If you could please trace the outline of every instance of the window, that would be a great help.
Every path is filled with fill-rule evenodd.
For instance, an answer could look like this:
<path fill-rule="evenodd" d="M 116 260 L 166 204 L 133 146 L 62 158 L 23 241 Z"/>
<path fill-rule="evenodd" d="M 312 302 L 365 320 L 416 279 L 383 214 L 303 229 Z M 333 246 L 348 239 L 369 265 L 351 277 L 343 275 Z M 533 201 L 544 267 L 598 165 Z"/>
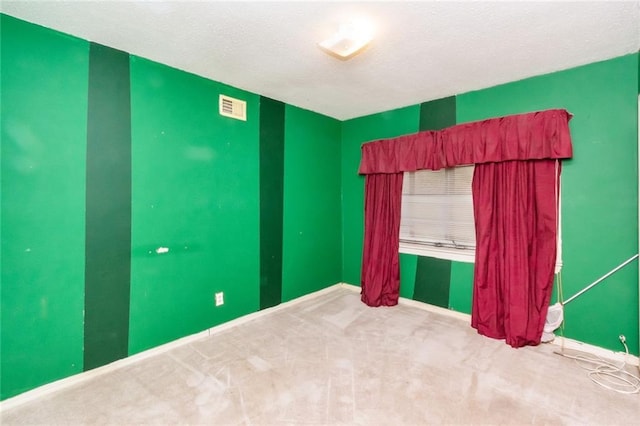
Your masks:
<path fill-rule="evenodd" d="M 400 252 L 468 262 L 473 262 L 475 255 L 475 231 L 471 187 L 474 165 L 443 169 L 438 171 L 423 170 L 404 173 L 401 214 L 400 241 Z"/>
<path fill-rule="evenodd" d="M 400 252 L 405 253 L 473 263 L 475 259 L 475 228 L 471 187 L 474 165 L 443 169 L 438 171 L 422 170 L 404 173 L 403 182 L 400 235 Z M 555 272 L 559 272 L 562 265 L 561 236 L 561 227 L 559 227 L 557 236 L 558 244 Z M 559 208 L 558 223 L 561 218 L 561 199 L 559 199 Z"/>

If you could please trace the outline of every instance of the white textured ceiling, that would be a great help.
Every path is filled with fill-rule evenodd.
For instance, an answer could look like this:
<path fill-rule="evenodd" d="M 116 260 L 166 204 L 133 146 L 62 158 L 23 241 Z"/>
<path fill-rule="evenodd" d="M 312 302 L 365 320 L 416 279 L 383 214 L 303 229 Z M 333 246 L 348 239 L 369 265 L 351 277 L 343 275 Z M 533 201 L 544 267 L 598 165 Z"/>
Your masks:
<path fill-rule="evenodd" d="M 2 12 L 32 22 L 150 59 L 218 81 L 340 119 L 347 119 L 409 105 L 636 52 L 640 49 L 640 1 L 550 2 L 421 1 L 355 2 L 262 2 L 118 1 L 1 1 Z M 371 20 L 375 28 L 375 39 L 365 52 L 348 61 L 340 61 L 323 53 L 315 44 L 329 36 L 342 23 L 355 17 L 364 17 Z"/>

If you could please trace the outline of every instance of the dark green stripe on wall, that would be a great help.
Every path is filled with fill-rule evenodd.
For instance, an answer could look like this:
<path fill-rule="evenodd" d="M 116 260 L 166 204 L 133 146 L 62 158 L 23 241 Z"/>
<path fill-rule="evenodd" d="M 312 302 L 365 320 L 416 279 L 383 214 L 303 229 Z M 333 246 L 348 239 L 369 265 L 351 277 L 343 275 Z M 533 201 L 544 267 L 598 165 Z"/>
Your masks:
<path fill-rule="evenodd" d="M 451 261 L 447 260 L 419 256 L 417 263 L 413 299 L 438 306 L 448 308 L 449 302 L 451 271 Z M 453 96 L 423 103 L 420 107 L 420 131 L 431 130 L 440 130 L 456 124 L 456 98 Z"/>
<path fill-rule="evenodd" d="M 449 302 L 451 271 L 451 260 L 419 256 L 417 261 L 417 265 L 415 282 L 413 299 L 437 306 L 448 308 Z"/>
<path fill-rule="evenodd" d="M 452 126 L 456 124 L 456 96 L 449 97 L 422 103 L 420 106 L 420 122 L 419 129 L 420 131 L 431 130 L 440 130 Z"/>
<path fill-rule="evenodd" d="M 129 54 L 106 47 L 91 42 L 90 49 L 89 66 L 87 145 L 85 279 L 84 370 L 101 366 L 128 355 L 128 337 L 130 294 L 131 224 L 131 132 Z"/>
<path fill-rule="evenodd" d="M 279 304 L 282 298 L 283 221 L 284 179 L 284 127 L 285 105 L 281 102 L 261 96 L 260 101 L 260 310 Z"/>

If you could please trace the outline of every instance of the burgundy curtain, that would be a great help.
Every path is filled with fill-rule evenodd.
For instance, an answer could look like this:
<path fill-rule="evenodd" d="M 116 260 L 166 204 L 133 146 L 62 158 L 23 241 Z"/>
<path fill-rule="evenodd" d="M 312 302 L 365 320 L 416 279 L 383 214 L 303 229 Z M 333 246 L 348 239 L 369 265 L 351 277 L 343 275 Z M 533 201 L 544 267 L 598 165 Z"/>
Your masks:
<path fill-rule="evenodd" d="M 566 110 L 549 110 L 462 124 L 438 131 L 428 131 L 402 137 L 371 142 L 363 145 L 359 173 L 366 175 L 365 228 L 362 275 L 362 301 L 371 306 L 397 304 L 399 285 L 399 269 L 398 254 L 402 172 L 424 169 L 436 170 L 461 165 L 476 164 L 473 191 L 478 237 L 476 255 L 472 324 L 480 333 L 491 337 L 504 338 L 513 346 L 539 343 L 552 285 L 556 246 L 555 218 L 557 214 L 554 191 L 549 189 L 548 167 L 556 164 L 552 160 L 572 157 L 572 147 L 568 123 L 571 116 Z M 555 183 L 555 167 L 552 176 Z"/>
<path fill-rule="evenodd" d="M 476 250 L 472 312 L 472 325 L 480 334 L 499 339 L 505 339 L 506 343 L 514 347 L 539 344 L 544 325 L 552 291 L 557 245 L 557 197 L 559 170 L 554 159 L 479 164 L 475 168 L 472 186 L 476 232 Z"/>
<path fill-rule="evenodd" d="M 369 238 L 365 238 L 363 250 L 363 262 L 361 284 L 361 298 L 364 303 L 370 306 L 395 306 L 398 301 L 400 279 L 399 266 L 399 236 L 403 172 L 392 174 L 372 174 L 366 176 L 365 185 L 365 234 Z"/>

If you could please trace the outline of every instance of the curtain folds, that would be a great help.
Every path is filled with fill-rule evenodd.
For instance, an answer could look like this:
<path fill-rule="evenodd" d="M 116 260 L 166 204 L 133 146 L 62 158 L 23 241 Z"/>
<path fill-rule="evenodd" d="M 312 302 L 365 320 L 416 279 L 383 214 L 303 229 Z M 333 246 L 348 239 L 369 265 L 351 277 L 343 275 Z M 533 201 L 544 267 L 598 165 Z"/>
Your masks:
<path fill-rule="evenodd" d="M 403 172 L 393 174 L 374 174 L 366 176 L 365 185 L 365 235 L 369 236 L 365 240 L 363 250 L 363 264 L 361 276 L 361 298 L 364 303 L 370 306 L 394 306 L 398 303 L 400 278 L 399 267 L 399 238 Z"/>
<path fill-rule="evenodd" d="M 473 185 L 474 210 L 477 240 L 472 315 L 472 325 L 481 334 L 500 339 L 515 347 L 539 343 L 551 293 L 556 254 L 557 182 L 559 171 L 554 160 L 572 158 L 572 146 L 568 122 L 571 116 L 566 110 L 558 109 L 503 117 L 459 125 L 438 131 L 428 131 L 396 138 L 371 142 L 363 145 L 359 173 L 366 175 L 365 192 L 365 229 L 361 285 L 363 302 L 371 306 L 389 306 L 397 304 L 399 288 L 399 229 L 403 172 L 425 169 L 435 170 L 462 165 L 476 164 Z"/>
<path fill-rule="evenodd" d="M 480 164 L 475 167 L 472 187 L 476 233 L 476 257 L 475 261 L 472 312 L 472 325 L 480 334 L 499 339 L 505 339 L 506 343 L 514 347 L 539 344 L 552 292 L 557 246 L 557 186 L 560 171 L 555 160 L 533 160 Z"/>
<path fill-rule="evenodd" d="M 457 125 L 438 131 L 425 131 L 410 135 L 370 142 L 362 145 L 362 157 L 359 169 L 359 174 L 393 173 L 425 169 L 434 170 L 462 165 L 519 160 L 572 158 L 572 147 L 568 123 L 571 116 L 566 110 L 549 110 L 545 111 L 510 116 Z"/>

